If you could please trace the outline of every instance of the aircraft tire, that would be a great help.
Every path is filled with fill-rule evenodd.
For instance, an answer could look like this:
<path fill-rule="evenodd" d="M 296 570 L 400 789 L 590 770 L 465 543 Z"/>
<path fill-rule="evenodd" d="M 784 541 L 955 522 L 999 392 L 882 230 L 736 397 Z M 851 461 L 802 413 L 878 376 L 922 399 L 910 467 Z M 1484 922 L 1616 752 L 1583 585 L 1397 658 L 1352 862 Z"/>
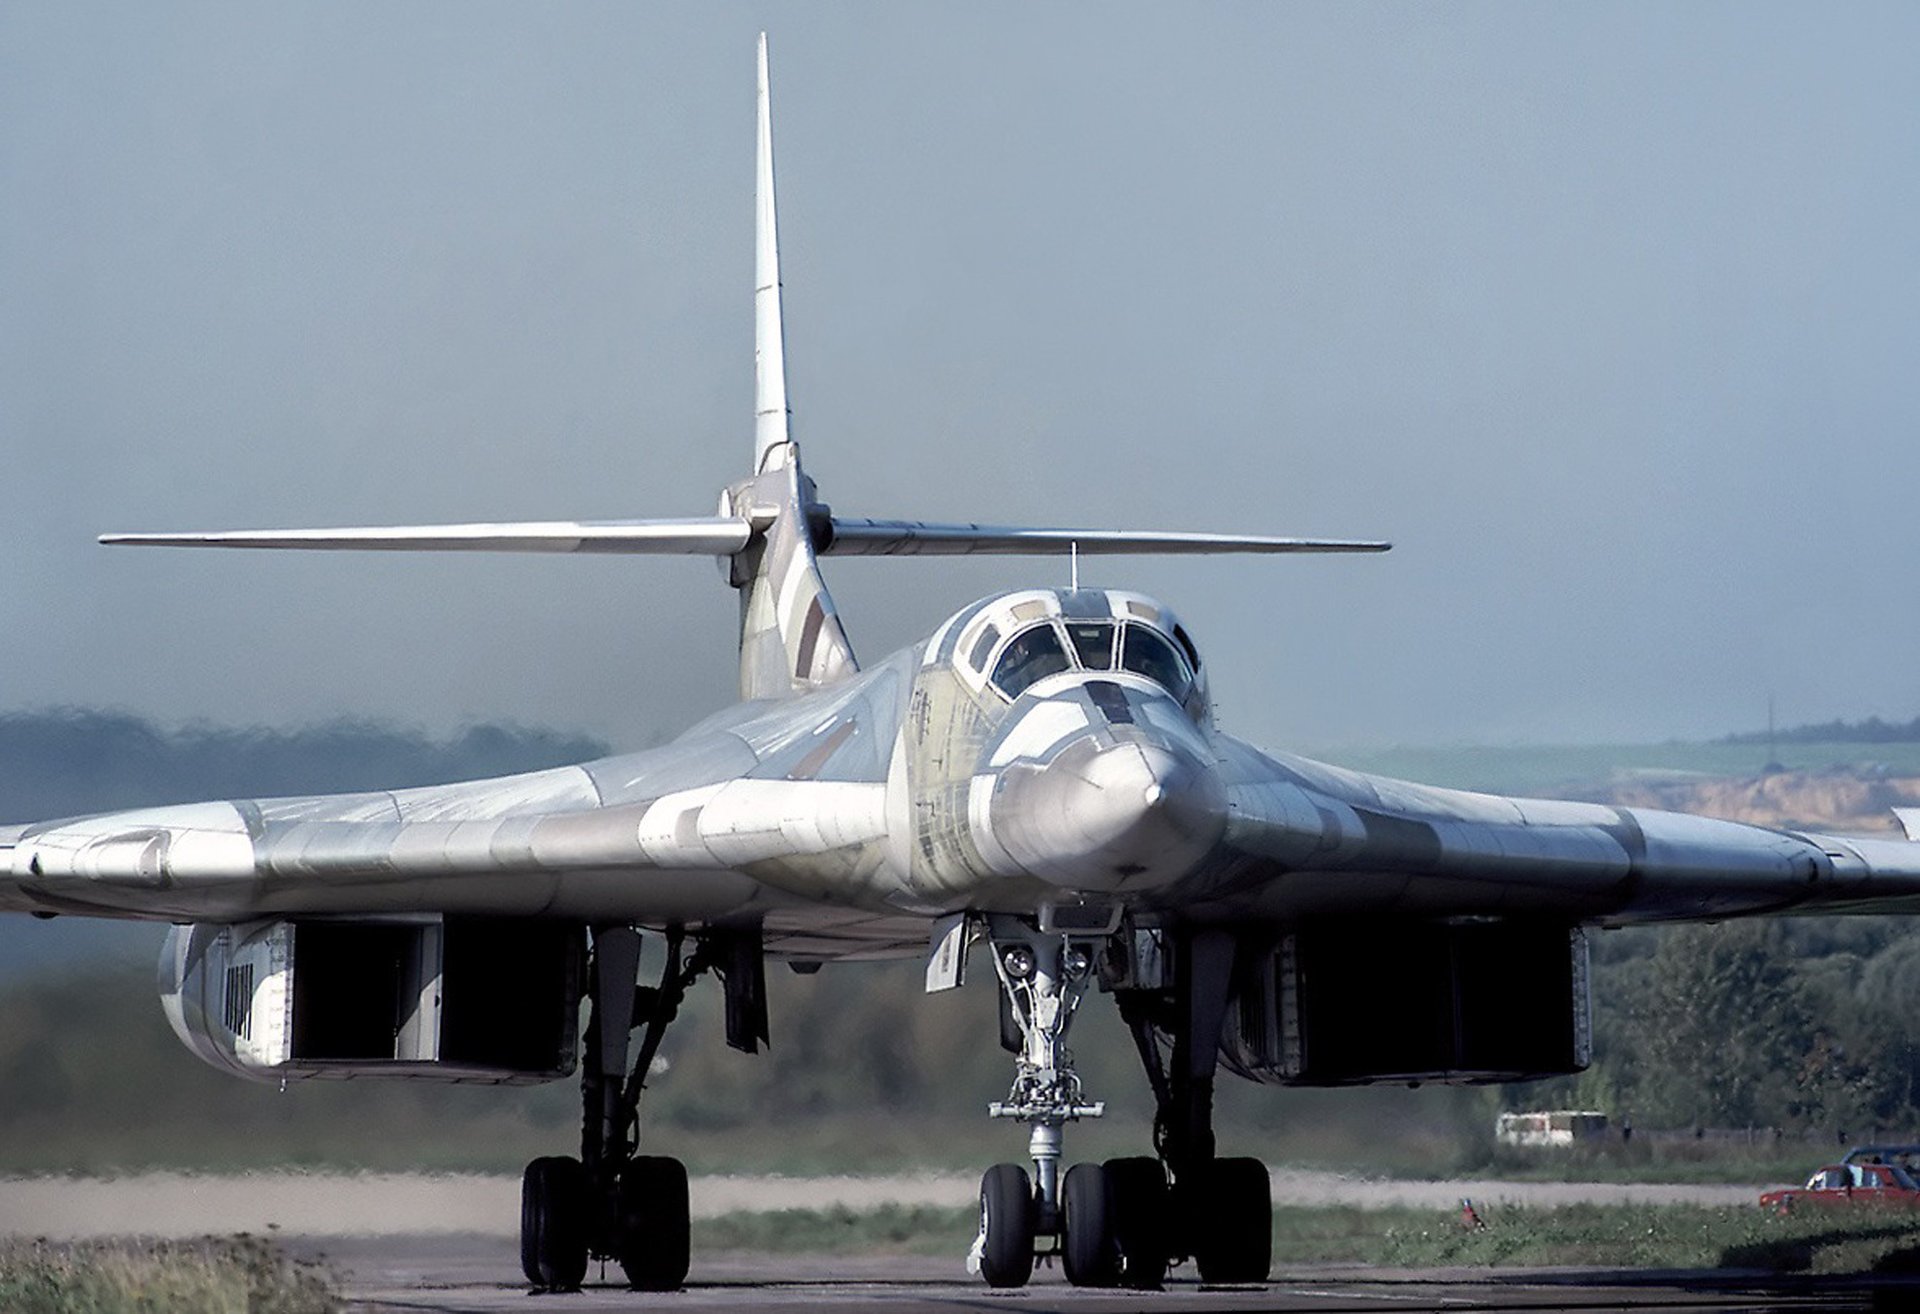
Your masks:
<path fill-rule="evenodd" d="M 523 1274 L 536 1289 L 552 1291 L 577 1291 L 587 1271 L 587 1190 L 584 1169 L 578 1159 L 557 1156 L 538 1158 L 529 1163 L 522 1177 L 521 1254 Z"/>
<path fill-rule="evenodd" d="M 1171 1222 L 1166 1177 L 1159 1160 L 1149 1157 L 1107 1159 L 1104 1166 L 1108 1187 L 1110 1225 L 1118 1258 L 1120 1284 L 1135 1290 L 1157 1289 L 1163 1284 L 1169 1257 L 1169 1231 Z"/>
<path fill-rule="evenodd" d="M 981 1188 L 981 1275 L 992 1288 L 1014 1288 L 1024 1286 L 1032 1276 L 1035 1251 L 1036 1207 L 1027 1171 L 1017 1164 L 1003 1163 L 992 1166 L 983 1176 Z"/>
<path fill-rule="evenodd" d="M 1258 1283 L 1267 1281 L 1271 1264 L 1272 1207 L 1270 1178 L 1266 1166 L 1255 1158 L 1224 1158 L 1215 1160 L 1203 1181 L 1194 1212 L 1200 1224 L 1193 1241 L 1194 1259 L 1202 1280 L 1211 1283 Z"/>
<path fill-rule="evenodd" d="M 636 1156 L 625 1167 L 619 1181 L 617 1260 L 632 1288 L 649 1291 L 677 1290 L 684 1284 L 690 1265 L 690 1209 L 687 1171 L 682 1161 L 666 1156 Z"/>
<path fill-rule="evenodd" d="M 1062 1259 L 1065 1276 L 1074 1286 L 1115 1287 L 1120 1280 L 1120 1259 L 1111 1224 L 1110 1193 L 1104 1164 L 1080 1162 L 1069 1169 L 1062 1184 Z"/>

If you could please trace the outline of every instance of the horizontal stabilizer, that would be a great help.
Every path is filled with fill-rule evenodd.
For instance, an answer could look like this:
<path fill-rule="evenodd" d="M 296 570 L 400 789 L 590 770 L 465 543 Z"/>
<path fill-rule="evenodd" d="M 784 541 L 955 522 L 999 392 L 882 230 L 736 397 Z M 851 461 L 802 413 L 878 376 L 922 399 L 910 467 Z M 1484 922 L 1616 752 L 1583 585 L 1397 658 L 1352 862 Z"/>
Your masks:
<path fill-rule="evenodd" d="M 99 542 L 112 545 L 408 551 L 471 551 L 734 556 L 746 549 L 764 527 L 745 517 L 598 521 L 568 521 L 166 533 L 121 533 L 101 535 Z M 818 552 L 824 555 L 1069 555 L 1256 553 L 1367 553 L 1387 551 L 1387 542 L 1189 532 L 1002 526 L 821 516 L 814 522 Z"/>
<path fill-rule="evenodd" d="M 859 519 L 834 516 L 832 520 L 832 538 L 822 551 L 834 555 L 1066 555 L 1077 550 L 1082 555 L 1260 553 L 1328 553 L 1381 552 L 1391 548 L 1387 542 L 1159 531 L 1070 529 Z"/>
<path fill-rule="evenodd" d="M 702 518 L 611 521 L 568 521 L 178 533 L 126 533 L 101 535 L 99 542 L 112 545 L 136 545 L 296 549 L 543 552 L 566 553 L 733 555 L 747 547 L 754 529 L 745 518 Z"/>

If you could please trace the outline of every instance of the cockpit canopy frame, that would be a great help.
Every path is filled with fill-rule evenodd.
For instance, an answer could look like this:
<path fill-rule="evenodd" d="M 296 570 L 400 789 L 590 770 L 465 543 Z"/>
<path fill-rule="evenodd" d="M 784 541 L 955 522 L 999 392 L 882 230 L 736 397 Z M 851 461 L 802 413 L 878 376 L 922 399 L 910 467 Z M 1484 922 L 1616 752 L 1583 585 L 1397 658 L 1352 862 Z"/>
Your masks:
<path fill-rule="evenodd" d="M 1010 703 L 1042 679 L 1067 671 L 1129 673 L 1159 685 L 1198 718 L 1206 713 L 1204 670 L 1192 638 L 1168 609 L 1146 596 L 1118 590 L 1028 590 L 983 600 L 955 616 L 932 641 L 930 660 L 944 654 L 962 679 L 978 694 Z"/>

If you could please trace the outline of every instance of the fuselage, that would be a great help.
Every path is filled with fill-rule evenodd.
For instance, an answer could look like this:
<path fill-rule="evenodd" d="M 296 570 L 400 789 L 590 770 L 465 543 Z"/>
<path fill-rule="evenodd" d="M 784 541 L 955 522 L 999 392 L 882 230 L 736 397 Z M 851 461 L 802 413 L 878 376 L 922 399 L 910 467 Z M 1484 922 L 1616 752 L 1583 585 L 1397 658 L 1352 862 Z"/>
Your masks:
<path fill-rule="evenodd" d="M 737 704 L 660 748 L 526 775 L 405 790 L 162 807 L 0 830 L 0 908 L 161 918 L 242 918 L 293 913 L 447 911 L 579 917 L 732 918 L 799 903 L 921 917 L 966 907 L 1032 908 L 1036 897 L 1064 902 L 1135 895 L 1179 880 L 1213 848 L 1224 825 L 1224 798 L 1214 771 L 1204 682 L 1193 646 L 1168 610 L 1135 593 L 1031 590 L 991 598 L 959 612 L 931 638 L 837 684 L 790 698 Z"/>
<path fill-rule="evenodd" d="M 657 749 L 526 775 L 400 791 L 192 804 L 0 829 L 0 910 L 232 922 L 268 916 L 441 913 L 694 923 L 759 920 L 782 953 L 899 952 L 924 941 L 926 920 L 962 910 L 1033 914 L 1109 926 L 1125 914 L 1278 921 L 1345 912 L 1419 916 L 1542 915 L 1588 921 L 1731 915 L 1837 901 L 1913 897 L 1906 844 L 1802 835 L 1656 811 L 1473 794 L 1372 777 L 1254 748 L 1214 728 L 1200 653 L 1170 610 L 1139 593 L 1034 589 L 993 596 L 957 612 L 930 638 L 825 688 L 733 706 Z"/>

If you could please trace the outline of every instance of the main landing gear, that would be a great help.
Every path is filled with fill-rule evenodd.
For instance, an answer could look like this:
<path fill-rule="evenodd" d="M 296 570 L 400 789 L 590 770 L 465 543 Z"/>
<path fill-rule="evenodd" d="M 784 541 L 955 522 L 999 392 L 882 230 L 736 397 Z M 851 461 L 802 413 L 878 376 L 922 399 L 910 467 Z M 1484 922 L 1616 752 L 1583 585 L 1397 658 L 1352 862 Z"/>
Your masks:
<path fill-rule="evenodd" d="M 641 936 L 630 926 L 593 927 L 587 1031 L 582 1066 L 583 1121 L 581 1157 L 543 1157 L 528 1164 L 522 1179 L 521 1268 L 536 1291 L 569 1291 L 579 1288 L 591 1259 L 614 1260 L 636 1290 L 675 1290 L 688 1273 L 690 1221 L 687 1172 L 678 1159 L 636 1153 L 639 1102 L 652 1061 L 691 984 L 707 971 L 717 971 L 727 988 L 728 1042 L 750 1051 L 766 1038 L 765 994 L 757 933 L 709 931 L 684 959 L 685 935 L 674 927 L 665 936 L 666 959 L 656 986 L 638 985 Z M 634 1030 L 643 1032 L 629 1072 L 629 1046 Z"/>
<path fill-rule="evenodd" d="M 1271 1261 L 1271 1199 L 1267 1168 L 1257 1159 L 1216 1157 L 1212 1124 L 1213 1083 L 1221 1030 L 1233 979 L 1235 941 L 1223 931 L 1137 932 L 1094 938 L 1041 932 L 1020 919 L 990 918 L 989 933 L 1003 1000 L 1003 1040 L 1016 1054 L 1016 1077 L 1008 1100 L 990 1105 L 991 1115 L 1029 1123 L 1033 1176 L 1016 1163 L 995 1164 L 981 1180 L 981 1226 L 968 1263 L 994 1288 L 1025 1285 L 1039 1256 L 1058 1255 L 1068 1281 L 1078 1286 L 1158 1288 L 1170 1264 L 1191 1257 L 1204 1282 L 1245 1283 L 1265 1281 Z M 1076 1164 L 1060 1174 L 1064 1123 L 1103 1114 L 1103 1104 L 1085 1100 L 1064 1039 L 1097 965 L 1134 1037 L 1155 1098 L 1155 1155 Z"/>

